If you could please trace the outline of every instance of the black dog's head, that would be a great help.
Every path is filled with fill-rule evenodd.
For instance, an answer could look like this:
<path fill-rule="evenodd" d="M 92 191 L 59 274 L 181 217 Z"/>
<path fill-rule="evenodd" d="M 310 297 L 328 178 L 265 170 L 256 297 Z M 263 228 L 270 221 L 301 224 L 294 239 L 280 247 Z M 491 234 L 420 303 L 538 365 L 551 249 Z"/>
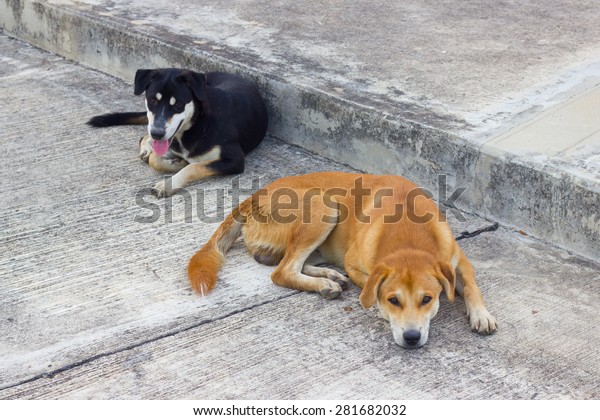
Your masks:
<path fill-rule="evenodd" d="M 182 69 L 141 69 L 136 72 L 135 78 L 134 89 L 135 96 L 145 92 L 148 121 L 148 131 L 151 137 L 154 151 L 160 156 L 166 153 L 175 135 L 179 132 L 183 132 L 189 128 L 195 115 L 200 112 L 204 101 L 206 82 L 204 74 Z"/>

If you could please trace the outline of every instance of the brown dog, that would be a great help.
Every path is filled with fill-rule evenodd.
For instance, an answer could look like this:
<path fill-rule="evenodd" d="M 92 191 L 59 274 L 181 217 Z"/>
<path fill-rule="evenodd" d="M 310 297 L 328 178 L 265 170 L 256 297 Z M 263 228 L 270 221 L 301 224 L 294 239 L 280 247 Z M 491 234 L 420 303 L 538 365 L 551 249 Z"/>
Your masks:
<path fill-rule="evenodd" d="M 192 288 L 204 295 L 215 286 L 218 272 L 225 259 L 226 252 L 241 233 L 249 251 L 259 263 L 278 266 L 272 274 L 272 280 L 275 284 L 304 291 L 315 291 L 329 299 L 338 297 L 348 284 L 346 277 L 334 270 L 318 266 L 317 250 L 321 260 L 344 268 L 352 281 L 361 288 L 360 301 L 366 309 L 376 303 L 382 315 L 390 322 L 395 342 L 404 347 L 419 347 L 427 342 L 430 322 L 438 310 L 441 291 L 453 302 L 455 290 L 463 294 L 472 330 L 488 335 L 496 331 L 496 323 L 485 307 L 482 295 L 476 283 L 472 266 L 455 241 L 450 228 L 432 200 L 414 184 L 400 176 L 382 176 L 333 172 L 311 174 L 280 179 L 253 194 L 227 217 L 204 247 L 193 256 L 189 263 L 188 272 Z"/>

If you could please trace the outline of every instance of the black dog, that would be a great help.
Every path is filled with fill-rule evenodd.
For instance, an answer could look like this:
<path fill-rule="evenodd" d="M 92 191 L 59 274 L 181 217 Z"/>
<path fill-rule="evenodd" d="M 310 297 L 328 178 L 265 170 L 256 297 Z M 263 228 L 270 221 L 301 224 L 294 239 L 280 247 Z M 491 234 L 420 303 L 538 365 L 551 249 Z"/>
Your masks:
<path fill-rule="evenodd" d="M 244 169 L 245 155 L 257 147 L 265 136 L 268 120 L 265 105 L 257 89 L 252 83 L 232 74 L 217 72 L 204 74 L 182 69 L 141 69 L 136 72 L 134 92 L 136 96 L 145 92 L 147 113 L 113 113 L 92 117 L 87 124 L 97 127 L 136 124 L 148 124 L 148 134 L 140 140 L 140 158 L 159 172 L 178 172 L 167 182 L 161 181 L 155 185 L 154 190 L 159 197 L 168 196 L 189 183 L 209 176 L 242 173 Z"/>

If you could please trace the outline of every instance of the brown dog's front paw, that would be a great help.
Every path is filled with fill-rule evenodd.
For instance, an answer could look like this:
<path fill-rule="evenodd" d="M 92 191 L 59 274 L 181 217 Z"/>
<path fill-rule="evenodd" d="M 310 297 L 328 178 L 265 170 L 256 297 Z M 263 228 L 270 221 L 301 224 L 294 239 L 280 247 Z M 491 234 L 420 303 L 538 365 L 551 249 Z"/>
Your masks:
<path fill-rule="evenodd" d="M 488 312 L 486 308 L 472 310 L 469 316 L 471 328 L 473 331 L 483 335 L 487 335 L 495 333 L 497 330 L 497 324 L 495 318 Z"/>

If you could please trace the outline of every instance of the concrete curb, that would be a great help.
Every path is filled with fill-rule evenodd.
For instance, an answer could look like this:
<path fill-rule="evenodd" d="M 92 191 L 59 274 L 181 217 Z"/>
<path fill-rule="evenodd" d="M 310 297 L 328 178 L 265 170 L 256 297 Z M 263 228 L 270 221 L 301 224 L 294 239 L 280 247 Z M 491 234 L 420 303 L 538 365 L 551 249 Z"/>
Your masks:
<path fill-rule="evenodd" d="M 256 69 L 252 57 L 235 57 L 225 51 L 219 51 L 219 56 L 194 43 L 192 38 L 172 34 L 161 28 L 146 33 L 117 17 L 105 17 L 69 4 L 54 5 L 30 0 L 1 0 L 0 5 L 0 23 L 6 33 L 45 49 L 118 77 L 131 80 L 136 69 L 155 67 L 189 67 L 205 71 L 222 70 L 241 74 L 257 82 L 269 105 L 271 135 L 367 172 L 402 174 L 433 191 L 437 191 L 438 174 L 447 174 L 448 196 L 456 187 L 467 187 L 457 204 L 458 207 L 523 230 L 529 234 L 596 260 L 600 259 L 600 192 L 598 186 L 554 167 L 537 163 L 524 157 L 489 148 L 482 150 L 476 145 L 451 133 L 410 120 L 400 113 L 391 113 L 339 98 L 311 87 L 293 83 Z"/>

